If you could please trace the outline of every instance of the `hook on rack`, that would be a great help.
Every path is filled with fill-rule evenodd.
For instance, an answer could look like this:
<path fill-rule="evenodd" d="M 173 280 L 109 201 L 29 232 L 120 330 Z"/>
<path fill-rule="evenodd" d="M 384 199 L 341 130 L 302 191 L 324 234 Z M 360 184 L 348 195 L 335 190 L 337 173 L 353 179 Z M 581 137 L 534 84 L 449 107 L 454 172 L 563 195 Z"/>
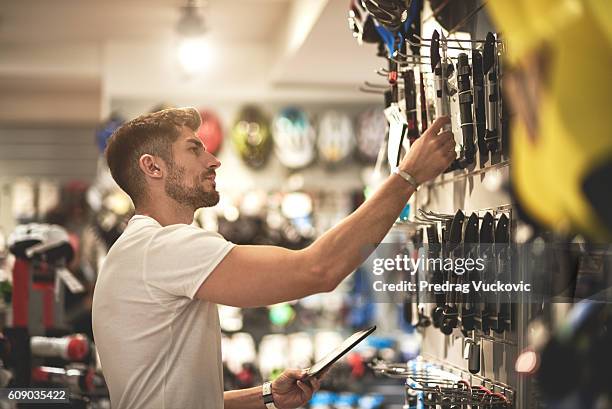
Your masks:
<path fill-rule="evenodd" d="M 363 85 L 359 87 L 359 91 L 367 93 L 381 94 L 381 95 L 388 91 L 392 89 L 392 86 L 388 84 L 374 84 L 368 81 L 365 81 Z"/>
<path fill-rule="evenodd" d="M 410 46 L 417 47 L 423 47 L 428 48 L 432 46 L 431 44 L 427 44 L 420 42 L 416 42 L 406 39 L 406 41 Z M 465 48 L 463 47 L 447 46 L 447 49 L 460 50 L 465 50 Z M 448 43 L 448 39 L 445 38 L 444 41 Z M 427 41 L 431 41 L 434 39 L 427 39 Z M 467 39 L 466 42 L 468 42 Z"/>
<path fill-rule="evenodd" d="M 444 39 L 448 42 L 467 43 L 479 44 L 483 44 L 487 42 L 487 40 L 461 39 L 456 39 L 446 37 L 448 38 Z M 415 34 L 413 38 L 417 38 L 420 42 L 430 42 L 434 39 L 430 38 L 423 38 Z M 407 39 L 406 41 L 410 44 L 418 45 L 418 43 L 412 42 L 411 41 Z M 501 40 L 497 40 L 498 44 L 503 42 Z"/>
<path fill-rule="evenodd" d="M 388 90 L 391 86 L 387 84 L 375 84 L 368 81 L 364 81 L 364 85 L 367 87 L 374 89 Z"/>
<path fill-rule="evenodd" d="M 424 211 L 423 209 L 419 209 L 419 213 L 426 218 L 435 219 L 433 220 L 440 221 L 445 221 L 451 219 L 453 219 L 454 215 L 445 214 L 441 213 L 434 212 L 430 210 L 431 211 Z"/>
<path fill-rule="evenodd" d="M 457 374 L 455 368 L 448 368 L 438 363 L 433 363 L 420 359 L 405 363 L 391 363 L 381 360 L 376 360 L 367 365 L 376 373 L 390 378 L 405 379 L 405 388 L 406 404 L 408 405 L 410 399 L 417 399 L 425 405 L 440 405 L 444 407 L 456 406 L 461 407 L 467 406 L 485 408 L 511 408 L 514 396 L 513 389 L 501 383 L 485 378 L 475 377 L 481 381 L 481 385 L 475 385 L 462 377 L 463 373 L 460 370 Z M 473 375 L 469 375 L 471 381 Z M 489 387 L 485 387 L 488 382 Z"/>
<path fill-rule="evenodd" d="M 380 68 L 376 70 L 375 69 L 375 73 L 381 76 L 386 77 L 389 75 L 389 70 L 388 70 L 384 68 Z"/>
<path fill-rule="evenodd" d="M 360 92 L 375 94 L 383 95 L 386 91 L 378 89 L 370 89 L 363 86 L 361 86 L 358 88 Z"/>

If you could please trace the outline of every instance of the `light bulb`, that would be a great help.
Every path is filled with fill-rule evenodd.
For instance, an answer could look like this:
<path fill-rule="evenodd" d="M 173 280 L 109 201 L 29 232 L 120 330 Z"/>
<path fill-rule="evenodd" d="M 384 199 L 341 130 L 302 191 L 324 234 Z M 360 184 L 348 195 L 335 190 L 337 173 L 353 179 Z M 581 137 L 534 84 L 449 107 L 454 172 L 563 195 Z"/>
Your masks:
<path fill-rule="evenodd" d="M 178 58 L 181 66 L 187 73 L 196 73 L 205 69 L 209 64 L 211 57 L 211 50 L 210 45 L 206 39 L 202 37 L 185 37 L 181 39 L 178 48 Z"/>

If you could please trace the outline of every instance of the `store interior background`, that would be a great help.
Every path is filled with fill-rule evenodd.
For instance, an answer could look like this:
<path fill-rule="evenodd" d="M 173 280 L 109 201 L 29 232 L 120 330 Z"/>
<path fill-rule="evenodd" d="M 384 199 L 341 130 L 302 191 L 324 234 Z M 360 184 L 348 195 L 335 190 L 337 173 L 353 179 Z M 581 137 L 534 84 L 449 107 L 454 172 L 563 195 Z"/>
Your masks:
<path fill-rule="evenodd" d="M 375 70 L 388 65 L 372 44 L 359 45 L 347 26 L 348 0 L 209 0 L 201 11 L 206 25 L 205 40 L 208 48 L 200 55 L 202 66 L 190 73 L 179 62 L 177 51 L 181 38 L 176 27 L 187 0 L 134 0 L 126 1 L 34 0 L 0 1 L 0 234 L 5 240 L 20 222 L 44 222 L 48 213 L 63 205 L 71 218 L 66 227 L 82 234 L 95 216 L 86 203 L 87 190 L 99 178 L 101 158 L 95 134 L 112 113 L 129 120 L 158 106 L 191 106 L 212 111 L 220 118 L 225 138 L 217 155 L 222 164 L 216 180 L 223 199 L 216 208 L 206 210 L 200 219 L 205 227 L 216 228 L 223 217 L 233 219 L 247 193 L 257 191 L 260 197 L 277 198 L 291 192 L 306 192 L 313 200 L 312 222 L 317 236 L 347 215 L 363 198 L 365 186 L 373 187 L 390 171 L 386 163 L 376 171 L 374 162 L 361 160 L 356 154 L 332 167 L 317 158 L 304 169 L 291 170 L 282 165 L 273 152 L 264 168 L 254 169 L 242 162 L 229 136 L 239 110 L 247 104 L 256 105 L 272 119 L 283 107 L 294 106 L 304 109 L 315 123 L 324 112 L 334 110 L 348 114 L 355 121 L 364 111 L 384 108 L 383 95 L 359 91 L 364 82 L 385 83 Z M 353 331 L 373 323 L 379 326 L 376 336 L 324 383 L 324 388 L 344 397 L 336 400 L 336 408 L 400 408 L 404 400 L 402 381 L 372 376 L 363 363 L 374 355 L 386 360 L 405 362 L 421 353 L 456 368 L 465 367 L 463 336 L 444 336 L 432 327 L 416 330 L 403 319 L 402 304 L 377 303 L 365 305 L 351 278 L 332 293 L 312 297 L 301 303 L 251 310 L 221 308 L 227 388 L 253 386 L 287 366 L 307 366 L 309 359 L 322 356 Z M 441 176 L 433 187 L 419 191 L 411 206 L 452 215 L 458 209 L 481 212 L 490 209 L 511 215 L 511 197 L 502 187 L 509 174 L 509 159 L 504 155 L 487 163 L 492 167 L 476 176 L 454 179 L 449 175 Z M 482 340 L 483 360 L 482 377 L 506 386 L 516 408 L 533 408 L 534 392 L 514 369 L 514 362 L 527 344 L 527 311 L 521 310 L 517 330 Z M 57 336 L 89 331 L 86 314 L 87 302 L 85 297 L 77 303 L 85 316 L 75 325 L 53 332 Z M 479 38 L 495 30 L 484 8 L 473 16 L 473 25 Z M 10 275 L 8 267 L 11 258 L 5 250 L 0 256 L 1 281 Z M 424 39 L 442 26 L 432 17 L 423 22 Z M 317 408 L 332 408 L 331 398 L 322 392 Z M 452 127 L 458 142 L 462 132 L 456 119 Z M 425 0 L 423 16 L 432 15 L 429 2 Z M 390 234 L 393 241 L 403 234 L 401 227 Z M 45 330 L 39 322 L 33 325 L 41 336 Z M 93 358 L 85 368 L 97 366 Z M 469 38 L 461 31 L 456 38 Z"/>

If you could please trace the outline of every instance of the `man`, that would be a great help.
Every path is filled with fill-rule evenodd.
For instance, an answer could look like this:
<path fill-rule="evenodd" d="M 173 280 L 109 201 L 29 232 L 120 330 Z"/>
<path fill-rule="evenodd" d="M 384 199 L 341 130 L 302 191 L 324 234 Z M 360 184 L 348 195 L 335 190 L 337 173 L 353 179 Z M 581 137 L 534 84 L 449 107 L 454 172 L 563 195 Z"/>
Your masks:
<path fill-rule="evenodd" d="M 136 118 L 118 129 L 107 144 L 106 158 L 113 177 L 134 202 L 136 212 L 123 234 L 109 251 L 96 283 L 93 305 L 93 327 L 95 340 L 114 409 L 179 409 L 264 408 L 264 397 L 280 409 L 294 408 L 306 403 L 319 387 L 317 379 L 305 380 L 300 370 L 287 370 L 269 386 L 223 393 L 219 324 L 216 305 L 223 304 L 245 308 L 269 305 L 332 290 L 365 259 L 364 251 L 382 240 L 418 184 L 433 178 L 446 169 L 455 156 L 453 135 L 449 132 L 438 133 L 449 118 L 438 119 L 413 145 L 401 164 L 400 173 L 391 175 L 372 197 L 352 214 L 305 249 L 297 251 L 271 246 L 236 246 L 221 237 L 192 225 L 195 209 L 215 205 L 220 199 L 215 187 L 215 175 L 220 163 L 194 135 L 200 124 L 199 114 L 192 108 L 166 110 Z"/>

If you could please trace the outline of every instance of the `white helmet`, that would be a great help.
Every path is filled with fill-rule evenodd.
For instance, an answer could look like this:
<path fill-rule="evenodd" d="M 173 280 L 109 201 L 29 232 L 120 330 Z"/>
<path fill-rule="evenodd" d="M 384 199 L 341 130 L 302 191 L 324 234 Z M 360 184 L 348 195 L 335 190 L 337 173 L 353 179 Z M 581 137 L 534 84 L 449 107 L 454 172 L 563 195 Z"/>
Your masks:
<path fill-rule="evenodd" d="M 298 108 L 289 107 L 280 111 L 273 120 L 273 137 L 276 155 L 282 164 L 291 169 L 296 169 L 304 167 L 314 160 L 315 152 L 315 142 L 316 134 L 306 113 Z"/>
<path fill-rule="evenodd" d="M 369 162 L 375 162 L 382 145 L 386 138 L 388 130 L 388 122 L 382 109 L 369 109 L 359 115 L 357 119 L 357 146 L 360 156 Z"/>
<path fill-rule="evenodd" d="M 327 111 L 321 117 L 319 121 L 318 140 L 317 145 L 320 157 L 326 162 L 332 164 L 340 162 L 349 156 L 353 151 L 355 144 L 355 138 L 353 125 L 351 119 L 348 115 L 334 111 Z"/>

